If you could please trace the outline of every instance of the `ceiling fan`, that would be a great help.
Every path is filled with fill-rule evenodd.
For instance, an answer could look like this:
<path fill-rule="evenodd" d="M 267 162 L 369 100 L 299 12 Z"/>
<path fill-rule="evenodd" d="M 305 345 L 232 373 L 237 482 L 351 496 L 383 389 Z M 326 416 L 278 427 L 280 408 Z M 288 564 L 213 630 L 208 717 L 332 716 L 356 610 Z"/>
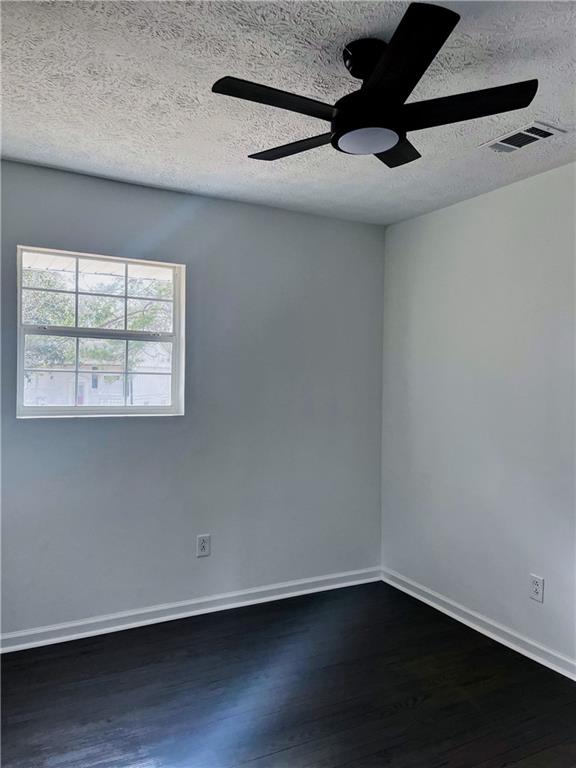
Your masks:
<path fill-rule="evenodd" d="M 406 104 L 407 99 L 453 30 L 460 18 L 459 14 L 446 8 L 424 3 L 411 3 L 388 44 L 375 38 L 365 38 L 348 43 L 343 52 L 344 63 L 351 75 L 363 81 L 361 88 L 342 98 L 332 105 L 234 77 L 223 77 L 211 87 L 214 92 L 276 107 L 315 117 L 332 124 L 328 132 L 250 155 L 254 160 L 276 160 L 328 144 L 343 153 L 363 155 L 373 154 L 391 169 L 418 159 L 421 155 L 405 135 L 409 132 L 482 117 L 526 107 L 532 102 L 538 87 L 538 80 L 534 79 L 497 87 Z"/>

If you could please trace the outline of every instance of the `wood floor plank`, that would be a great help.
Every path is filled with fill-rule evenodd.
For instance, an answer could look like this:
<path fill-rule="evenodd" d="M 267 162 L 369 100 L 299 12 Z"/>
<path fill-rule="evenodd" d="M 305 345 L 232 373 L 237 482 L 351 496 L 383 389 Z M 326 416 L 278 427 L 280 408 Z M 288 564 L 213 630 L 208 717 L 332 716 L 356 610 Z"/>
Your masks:
<path fill-rule="evenodd" d="M 499 768 L 576 768 L 576 685 L 390 587 L 376 583 L 187 619 L 5 655 L 2 673 L 3 767 L 10 768 Z"/>

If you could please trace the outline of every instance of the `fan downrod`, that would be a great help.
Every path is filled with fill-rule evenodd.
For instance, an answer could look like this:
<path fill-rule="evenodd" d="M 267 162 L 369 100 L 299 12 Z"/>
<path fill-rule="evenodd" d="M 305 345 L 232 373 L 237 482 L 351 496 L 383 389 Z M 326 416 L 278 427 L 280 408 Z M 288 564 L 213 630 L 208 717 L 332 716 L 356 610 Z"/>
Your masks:
<path fill-rule="evenodd" d="M 344 63 L 348 71 L 355 79 L 366 80 L 372 73 L 387 47 L 387 43 L 381 40 L 374 38 L 363 38 L 351 42 L 346 45 L 343 51 L 343 57 Z"/>

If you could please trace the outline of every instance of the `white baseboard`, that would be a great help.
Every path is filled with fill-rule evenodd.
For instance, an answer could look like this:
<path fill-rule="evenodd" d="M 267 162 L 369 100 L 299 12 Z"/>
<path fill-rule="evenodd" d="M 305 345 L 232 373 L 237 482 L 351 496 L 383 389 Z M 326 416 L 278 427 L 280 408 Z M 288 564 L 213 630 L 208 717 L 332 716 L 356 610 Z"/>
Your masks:
<path fill-rule="evenodd" d="M 5 633 L 1 637 L 2 653 L 27 649 L 119 631 L 187 617 L 282 599 L 307 594 L 378 581 L 382 581 L 414 597 L 487 636 L 571 679 L 576 681 L 576 659 L 567 657 L 528 638 L 390 569 L 374 567 L 366 569 L 330 574 L 324 576 L 296 580 L 216 595 L 92 617 L 75 621 Z"/>
<path fill-rule="evenodd" d="M 511 629 L 492 620 L 392 570 L 382 568 L 382 581 L 410 595 L 500 643 L 557 672 L 571 679 L 576 681 L 576 658 L 567 657 L 520 634 Z"/>
<path fill-rule="evenodd" d="M 118 631 L 228 609 L 371 582 L 381 581 L 381 571 L 378 567 L 330 574 L 324 576 L 296 580 L 216 595 L 92 617 L 75 621 L 5 633 L 1 637 L 2 653 L 16 651 Z"/>

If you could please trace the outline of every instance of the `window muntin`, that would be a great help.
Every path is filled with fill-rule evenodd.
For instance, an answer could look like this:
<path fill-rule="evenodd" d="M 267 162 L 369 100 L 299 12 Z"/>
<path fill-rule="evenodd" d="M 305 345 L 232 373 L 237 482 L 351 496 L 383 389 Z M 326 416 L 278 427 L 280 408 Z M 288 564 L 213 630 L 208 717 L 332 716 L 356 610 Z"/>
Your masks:
<path fill-rule="evenodd" d="M 174 415 L 183 413 L 184 265 L 142 261 L 18 246 L 19 291 L 19 320 L 18 417 L 102 415 Z"/>

